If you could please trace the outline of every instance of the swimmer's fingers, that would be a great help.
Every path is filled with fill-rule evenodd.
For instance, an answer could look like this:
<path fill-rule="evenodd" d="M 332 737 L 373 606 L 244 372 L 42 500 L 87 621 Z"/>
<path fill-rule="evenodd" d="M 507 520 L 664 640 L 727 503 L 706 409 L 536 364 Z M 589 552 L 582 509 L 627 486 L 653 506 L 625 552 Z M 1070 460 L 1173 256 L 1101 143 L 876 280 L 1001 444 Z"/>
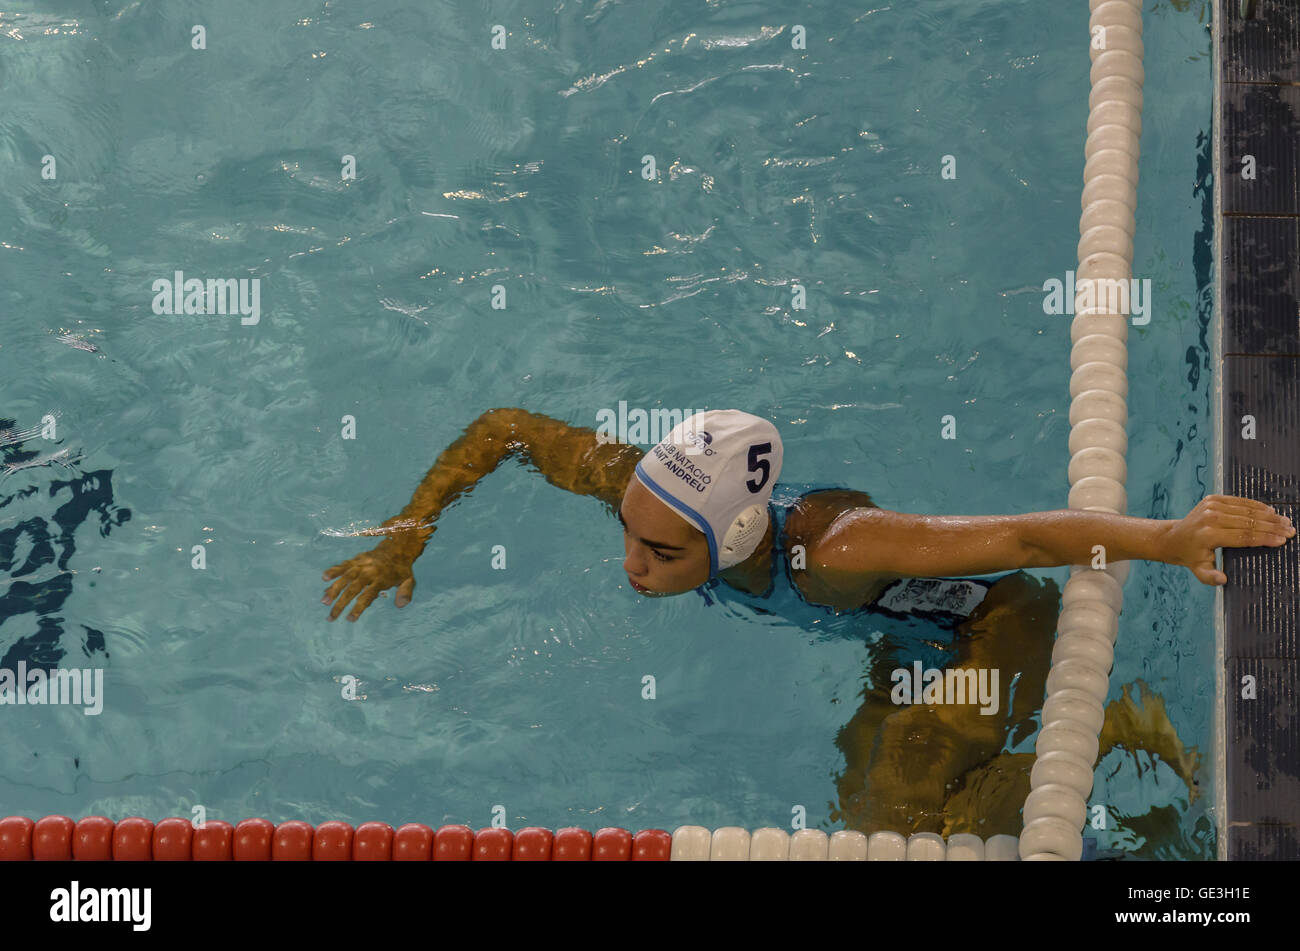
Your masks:
<path fill-rule="evenodd" d="M 1214 566 L 1217 548 L 1275 547 L 1283 544 L 1296 533 L 1288 519 L 1266 504 L 1242 497 L 1212 495 L 1206 497 L 1184 518 L 1173 523 L 1167 535 L 1169 546 L 1166 561 L 1188 567 L 1201 582 L 1212 585 L 1226 584 L 1228 576 Z"/>
<path fill-rule="evenodd" d="M 347 619 L 351 622 L 355 622 L 361 614 L 378 596 L 383 588 L 380 584 L 376 583 L 366 588 L 357 599 L 354 606 Z"/>
<path fill-rule="evenodd" d="M 1296 531 L 1285 516 L 1272 516 L 1266 514 L 1258 516 L 1232 515 L 1217 515 L 1210 531 L 1210 543 L 1216 547 L 1254 547 L 1284 544 Z"/>
<path fill-rule="evenodd" d="M 383 591 L 392 586 L 392 582 L 380 582 L 376 581 L 368 585 L 357 598 L 352 610 L 347 617 L 349 621 L 355 622 L 360 616 Z M 396 606 L 400 608 L 406 605 L 411 599 L 414 586 L 414 578 L 409 577 L 397 587 Z M 346 603 L 346 598 L 336 610 L 340 610 Z"/>
<path fill-rule="evenodd" d="M 1266 503 L 1245 497 L 1214 494 L 1203 498 L 1197 507 L 1206 506 L 1213 506 L 1225 511 L 1239 510 L 1247 513 L 1258 512 L 1276 513 L 1275 509 Z"/>
<path fill-rule="evenodd" d="M 1187 566 L 1193 573 L 1198 580 L 1207 585 L 1217 586 L 1227 584 L 1227 575 L 1217 569 L 1212 549 L 1208 558 L 1204 558 L 1198 562 Z"/>
<path fill-rule="evenodd" d="M 1267 504 L 1243 497 L 1212 495 L 1202 500 L 1183 521 L 1194 532 L 1199 543 L 1208 547 L 1255 547 L 1282 544 L 1295 533 L 1291 521 Z"/>
<path fill-rule="evenodd" d="M 356 579 L 356 572 L 354 568 L 349 568 L 345 567 L 346 573 L 327 588 L 322 599 L 322 603 L 331 603 L 346 586 Z"/>
<path fill-rule="evenodd" d="M 1253 520 L 1262 525 L 1280 525 L 1284 528 L 1289 528 L 1291 524 L 1289 519 L 1280 513 L 1273 507 L 1263 502 L 1243 497 L 1216 495 L 1210 495 L 1201 500 L 1187 517 L 1199 517 L 1210 519 L 1239 518 Z"/>
<path fill-rule="evenodd" d="M 335 603 L 327 619 L 331 621 L 336 619 L 347 605 L 351 602 L 356 595 L 365 589 L 366 585 L 365 581 L 353 580 Z"/>
<path fill-rule="evenodd" d="M 395 601 L 395 605 L 399 608 L 403 607 L 411 601 L 415 584 L 414 577 L 408 577 L 405 581 L 400 584 L 397 589 Z"/>

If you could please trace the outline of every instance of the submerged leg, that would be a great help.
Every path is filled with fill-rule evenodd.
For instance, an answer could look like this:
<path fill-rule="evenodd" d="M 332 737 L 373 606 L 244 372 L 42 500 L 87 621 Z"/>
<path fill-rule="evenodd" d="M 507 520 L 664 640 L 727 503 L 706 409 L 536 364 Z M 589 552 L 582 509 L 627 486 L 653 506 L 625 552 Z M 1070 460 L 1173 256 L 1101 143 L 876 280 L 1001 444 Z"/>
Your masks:
<path fill-rule="evenodd" d="M 1000 833 L 1018 835 L 1022 828 L 1021 810 L 1030 790 L 1030 773 L 1035 758 L 1031 753 L 1002 754 L 968 772 L 945 805 L 946 822 L 942 831 L 944 835 L 969 832 L 986 836 Z M 1189 804 L 1200 796 L 1196 776 L 1203 759 L 1197 749 L 1184 746 L 1167 714 L 1164 702 L 1141 680 L 1123 686 L 1121 697 L 1107 704 L 1100 742 L 1098 762 L 1113 750 L 1121 749 L 1134 756 L 1140 749 L 1166 762 L 1186 786 Z"/>
<path fill-rule="evenodd" d="M 945 806 L 969 770 L 995 759 L 1011 734 L 1032 729 L 1032 715 L 1041 705 L 1060 599 L 1059 590 L 1052 579 L 1040 580 L 1020 571 L 996 581 L 983 601 L 957 629 L 956 656 L 952 667 L 998 672 L 998 706 L 995 715 L 982 714 L 978 703 L 896 706 L 890 699 L 887 685 L 864 691 L 862 705 L 836 738 L 847 764 L 837 780 L 839 803 L 830 816 L 852 828 L 868 832 L 886 829 L 906 834 L 919 831 L 943 832 L 946 822 Z M 888 684 L 888 677 L 873 676 L 874 684 Z"/>
<path fill-rule="evenodd" d="M 1018 835 L 1022 827 L 1021 809 L 1029 792 L 1033 753 L 1002 753 L 1003 746 L 1024 740 L 1037 726 L 1033 718 L 1041 709 L 1061 599 L 1056 582 L 1017 572 L 994 583 L 984 601 L 958 629 L 954 667 L 999 671 L 999 714 L 983 716 L 977 704 L 897 706 L 890 700 L 888 671 L 873 669 L 871 683 L 885 685 L 864 691 L 862 704 L 836 738 L 847 764 L 837 780 L 838 808 L 832 808 L 831 818 L 859 831 L 932 832 Z M 1106 707 L 1098 759 L 1117 749 L 1150 752 L 1168 764 L 1187 786 L 1189 803 L 1198 797 L 1196 774 L 1202 759 L 1197 749 L 1185 747 L 1168 717 L 1163 700 L 1138 680 Z"/>

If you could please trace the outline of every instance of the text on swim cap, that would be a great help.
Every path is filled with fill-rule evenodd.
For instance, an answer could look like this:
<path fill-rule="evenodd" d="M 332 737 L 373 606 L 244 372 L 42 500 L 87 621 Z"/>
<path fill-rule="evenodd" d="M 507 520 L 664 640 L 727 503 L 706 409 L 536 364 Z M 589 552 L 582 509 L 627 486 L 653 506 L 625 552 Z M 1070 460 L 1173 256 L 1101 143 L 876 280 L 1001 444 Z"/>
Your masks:
<path fill-rule="evenodd" d="M 683 450 L 670 450 L 662 443 L 652 448 L 651 452 L 672 474 L 699 493 L 703 493 L 711 482 L 711 476 L 695 465 Z"/>

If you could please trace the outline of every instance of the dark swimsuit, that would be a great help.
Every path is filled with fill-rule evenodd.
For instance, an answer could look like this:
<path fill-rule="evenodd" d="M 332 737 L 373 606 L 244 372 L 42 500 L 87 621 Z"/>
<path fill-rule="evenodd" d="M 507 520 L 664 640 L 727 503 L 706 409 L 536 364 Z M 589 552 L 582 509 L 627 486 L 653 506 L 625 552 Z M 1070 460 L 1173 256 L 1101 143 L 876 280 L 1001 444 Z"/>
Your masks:
<path fill-rule="evenodd" d="M 919 621 L 951 629 L 965 619 L 983 599 L 994 581 L 975 579 L 903 578 L 893 582 L 869 603 L 851 612 L 836 612 L 830 607 L 808 603 L 792 580 L 788 554 L 783 542 L 785 520 L 790 510 L 805 494 L 833 487 L 810 484 L 778 484 L 774 488 L 769 507 L 774 530 L 771 583 L 766 593 L 757 596 L 739 591 L 715 577 L 696 590 L 704 597 L 707 606 L 739 602 L 762 614 L 778 615 L 798 625 L 830 631 L 859 627 L 860 622 L 836 623 L 839 618 L 867 614 L 904 621 Z"/>

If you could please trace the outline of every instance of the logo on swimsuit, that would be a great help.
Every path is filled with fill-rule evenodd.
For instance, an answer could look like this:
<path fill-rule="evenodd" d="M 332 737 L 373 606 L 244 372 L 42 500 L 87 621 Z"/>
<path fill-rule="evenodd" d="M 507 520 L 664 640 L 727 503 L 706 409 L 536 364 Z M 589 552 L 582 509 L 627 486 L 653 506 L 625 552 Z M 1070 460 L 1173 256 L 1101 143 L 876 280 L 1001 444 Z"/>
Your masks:
<path fill-rule="evenodd" d="M 891 694 L 892 702 L 899 705 L 910 704 L 952 704 L 979 703 L 981 715 L 995 715 L 999 707 L 999 673 L 997 669 L 976 668 L 923 669 L 919 660 L 910 668 L 896 668 L 890 676 L 894 685 Z"/>

